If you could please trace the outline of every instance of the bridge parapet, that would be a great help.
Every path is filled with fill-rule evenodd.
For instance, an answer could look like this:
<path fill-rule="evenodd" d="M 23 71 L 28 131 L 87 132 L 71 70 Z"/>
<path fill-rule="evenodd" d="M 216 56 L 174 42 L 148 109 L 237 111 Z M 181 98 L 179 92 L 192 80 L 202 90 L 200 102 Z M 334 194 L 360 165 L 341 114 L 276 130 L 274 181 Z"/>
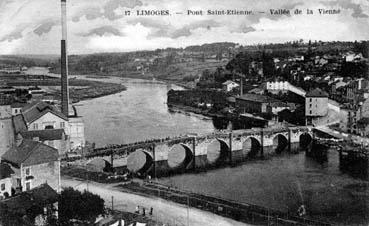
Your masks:
<path fill-rule="evenodd" d="M 250 152 L 254 156 L 262 156 L 285 150 L 297 150 L 300 146 L 300 141 L 303 134 L 309 134 L 312 139 L 312 127 L 296 127 L 260 128 L 256 128 L 245 130 L 235 130 L 196 136 L 186 136 L 171 138 L 159 139 L 131 144 L 117 145 L 104 148 L 94 149 L 96 151 L 85 156 L 89 158 L 108 156 L 111 156 L 112 162 L 126 157 L 132 153 L 138 150 L 146 153 L 151 156 L 154 162 L 166 162 L 171 158 L 171 165 L 175 165 L 179 162 L 175 162 L 176 156 L 186 162 L 191 158 L 195 168 L 200 162 L 206 164 L 218 158 L 223 158 L 222 162 L 232 162 L 232 158 L 244 159 L 250 156 Z M 199 156 L 198 162 L 194 163 L 197 159 L 192 156 Z"/>

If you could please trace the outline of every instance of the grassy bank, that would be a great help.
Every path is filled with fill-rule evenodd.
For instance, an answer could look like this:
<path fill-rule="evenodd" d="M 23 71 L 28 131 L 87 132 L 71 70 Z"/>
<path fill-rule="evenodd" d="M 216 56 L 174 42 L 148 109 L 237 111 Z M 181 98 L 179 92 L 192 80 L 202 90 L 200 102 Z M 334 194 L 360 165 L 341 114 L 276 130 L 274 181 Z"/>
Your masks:
<path fill-rule="evenodd" d="M 86 80 L 78 79 L 69 79 L 69 85 L 71 86 L 69 90 L 70 98 L 72 102 L 77 102 L 83 100 L 114 94 L 126 90 L 125 86 L 121 84 Z M 61 86 L 60 79 L 49 78 L 42 80 L 10 80 L 6 81 L 7 85 L 12 86 L 40 86 L 59 87 Z M 60 88 L 51 89 L 50 93 L 57 99 L 61 99 Z"/>

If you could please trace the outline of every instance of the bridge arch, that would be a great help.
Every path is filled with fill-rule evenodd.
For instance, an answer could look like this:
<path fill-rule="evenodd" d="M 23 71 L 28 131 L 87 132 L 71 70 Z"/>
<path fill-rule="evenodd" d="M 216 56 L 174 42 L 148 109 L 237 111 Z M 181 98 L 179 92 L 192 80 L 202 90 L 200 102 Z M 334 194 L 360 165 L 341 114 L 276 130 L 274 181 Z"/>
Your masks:
<path fill-rule="evenodd" d="M 102 158 L 94 158 L 89 160 L 86 165 L 86 169 L 89 171 L 98 172 L 103 172 L 110 171 L 112 170 L 112 166 L 110 162 L 105 159 L 101 157 Z"/>
<path fill-rule="evenodd" d="M 299 145 L 301 149 L 305 149 L 308 148 L 311 143 L 312 143 L 313 139 L 312 135 L 311 135 L 307 132 L 303 132 L 305 133 L 300 134 L 299 139 Z"/>
<path fill-rule="evenodd" d="M 222 162 L 223 161 L 226 159 L 230 150 L 228 144 L 224 141 L 220 139 L 217 139 L 213 141 L 207 146 L 207 161 L 210 165 Z"/>
<path fill-rule="evenodd" d="M 261 144 L 259 140 L 257 138 L 250 136 L 249 138 L 248 136 L 242 144 L 242 148 L 243 156 L 249 157 L 251 158 L 256 157 L 259 153 L 261 149 Z"/>
<path fill-rule="evenodd" d="M 143 175 L 144 174 L 149 170 L 152 165 L 154 161 L 153 158 L 149 152 L 143 149 L 138 149 L 128 155 L 127 160 L 127 167 L 130 172 L 139 174 Z"/>
<path fill-rule="evenodd" d="M 169 167 L 173 169 L 184 168 L 190 163 L 193 158 L 193 153 L 192 151 L 187 145 L 183 144 L 176 144 L 169 150 L 168 155 L 168 163 Z"/>
<path fill-rule="evenodd" d="M 278 133 L 280 134 L 276 134 L 273 139 L 273 148 L 277 154 L 279 154 L 286 150 L 286 149 L 288 145 L 288 140 L 286 136 L 282 134 Z"/>

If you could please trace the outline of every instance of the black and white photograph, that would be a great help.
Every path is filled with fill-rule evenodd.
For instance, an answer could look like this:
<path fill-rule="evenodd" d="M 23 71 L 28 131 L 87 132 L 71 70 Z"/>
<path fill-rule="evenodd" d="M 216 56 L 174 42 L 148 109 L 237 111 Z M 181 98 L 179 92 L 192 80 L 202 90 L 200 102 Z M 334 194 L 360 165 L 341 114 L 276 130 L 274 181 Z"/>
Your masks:
<path fill-rule="evenodd" d="M 121 0 L 0 0 L 0 226 L 275 226 L 279 225 L 294 226 L 369 225 L 369 0 Z"/>

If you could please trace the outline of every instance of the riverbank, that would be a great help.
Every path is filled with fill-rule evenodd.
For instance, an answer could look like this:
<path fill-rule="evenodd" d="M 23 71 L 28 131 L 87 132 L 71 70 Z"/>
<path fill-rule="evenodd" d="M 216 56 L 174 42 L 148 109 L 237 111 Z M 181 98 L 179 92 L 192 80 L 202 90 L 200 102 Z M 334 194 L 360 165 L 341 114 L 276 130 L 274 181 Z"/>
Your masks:
<path fill-rule="evenodd" d="M 85 88 L 79 89 L 70 88 L 69 91 L 70 97 L 74 103 L 79 101 L 91 99 L 114 94 L 127 90 L 126 86 L 125 86 L 121 84 L 112 83 L 96 82 L 92 82 L 92 83 L 89 87 Z M 61 98 L 60 93 L 60 92 L 53 94 Z"/>
<path fill-rule="evenodd" d="M 330 224 L 296 216 L 294 213 L 285 213 L 281 211 L 262 207 L 253 204 L 236 202 L 216 197 L 184 191 L 170 186 L 163 185 L 153 181 L 145 181 L 142 183 L 137 183 L 135 182 L 123 185 L 117 185 L 123 192 L 129 192 L 135 194 L 144 195 L 150 197 L 157 197 L 199 209 L 211 212 L 215 214 L 233 219 L 242 222 L 255 225 L 268 225 L 272 224 L 291 225 L 330 225 Z"/>
<path fill-rule="evenodd" d="M 146 196 L 142 196 L 130 193 L 123 192 L 114 185 L 109 185 L 92 182 L 76 180 L 72 178 L 62 177 L 62 187 L 73 187 L 81 191 L 86 190 L 98 195 L 105 200 L 105 205 L 110 207 L 113 203 L 115 210 L 130 212 L 134 212 L 137 206 L 143 207 L 148 211 L 152 206 L 153 210 L 152 218 L 157 222 L 164 223 L 167 225 L 181 225 L 202 226 L 206 225 L 227 226 L 246 226 L 246 224 L 205 211 L 194 208 L 187 208 L 186 206 L 173 202 L 162 199 L 154 198 Z"/>
<path fill-rule="evenodd" d="M 69 79 L 69 94 L 71 102 L 75 103 L 84 100 L 110 95 L 124 91 L 127 89 L 123 84 L 117 83 L 105 82 L 88 80 L 84 79 Z M 53 77 L 45 76 L 45 78 L 40 80 L 25 80 L 22 76 L 18 76 L 18 77 L 7 80 L 5 80 L 6 84 L 10 86 L 21 87 L 46 87 L 48 93 L 53 95 L 56 100 L 60 100 L 61 96 L 60 89 L 61 83 L 60 79 Z"/>
<path fill-rule="evenodd" d="M 202 115 L 207 117 L 226 117 L 228 116 L 218 113 L 212 113 L 207 110 L 204 110 L 197 108 L 194 107 L 177 104 L 172 103 L 168 103 L 169 110 L 173 112 L 183 113 L 184 114 L 188 114 L 188 112 L 192 112 L 193 113 Z M 208 119 L 210 118 L 206 118 Z"/>
<path fill-rule="evenodd" d="M 210 112 L 208 109 L 204 110 L 199 108 L 177 104 L 172 103 L 168 103 L 168 107 L 169 111 L 173 112 L 187 115 L 191 115 L 191 113 L 204 116 L 203 120 L 212 120 L 214 125 L 216 129 L 225 130 L 223 129 L 228 129 L 230 121 L 232 124 L 232 129 L 249 129 L 255 127 L 265 127 L 268 121 L 265 120 L 257 119 L 254 117 L 245 117 L 247 116 L 241 117 L 237 114 L 227 113 L 228 114 Z"/>

